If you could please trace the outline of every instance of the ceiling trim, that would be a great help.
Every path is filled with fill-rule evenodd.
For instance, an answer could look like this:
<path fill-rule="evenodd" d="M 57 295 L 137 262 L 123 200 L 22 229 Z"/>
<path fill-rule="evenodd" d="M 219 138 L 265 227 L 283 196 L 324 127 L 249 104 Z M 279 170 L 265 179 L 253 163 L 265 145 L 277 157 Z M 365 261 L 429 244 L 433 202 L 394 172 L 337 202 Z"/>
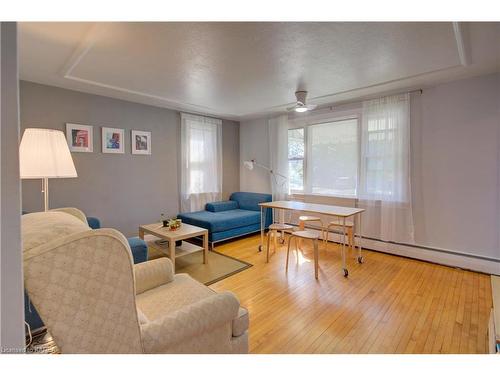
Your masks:
<path fill-rule="evenodd" d="M 99 87 L 113 90 L 129 94 L 141 96 L 146 98 L 158 100 L 164 103 L 167 107 L 172 109 L 189 111 L 201 114 L 209 114 L 227 118 L 238 118 L 238 115 L 226 113 L 219 113 L 216 109 L 195 104 L 175 101 L 163 96 L 156 95 L 141 91 L 128 89 L 123 87 L 112 85 L 97 81 L 81 78 L 72 74 L 73 71 L 94 46 L 98 39 L 106 30 L 109 26 L 109 23 L 95 23 L 91 28 L 66 62 L 60 72 L 61 76 L 65 79 Z"/>
<path fill-rule="evenodd" d="M 63 79 L 88 86 L 89 88 L 94 87 L 94 91 L 101 89 L 115 91 L 114 97 L 120 96 L 120 93 L 135 96 L 138 102 L 152 100 L 158 103 L 153 105 L 176 110 L 221 117 L 231 119 L 245 119 L 265 115 L 274 114 L 285 111 L 285 108 L 294 103 L 287 103 L 266 108 L 254 113 L 233 114 L 229 113 L 222 113 L 213 108 L 201 105 L 173 100 L 167 97 L 136 90 L 79 77 L 73 74 L 74 69 L 78 66 L 112 24 L 108 22 L 96 22 L 91 27 L 58 73 Z M 451 65 L 444 68 L 429 71 L 411 76 L 402 77 L 387 81 L 350 89 L 326 95 L 310 98 L 310 102 L 324 106 L 334 103 L 336 100 L 340 102 L 344 101 L 343 97 L 348 96 L 364 95 L 363 91 L 372 92 L 376 91 L 381 92 L 388 89 L 398 83 L 404 84 L 407 80 L 424 76 L 442 71 L 451 70 L 461 67 L 466 67 L 472 64 L 468 25 L 462 22 L 451 22 L 455 39 L 455 44 L 458 54 L 458 60 L 456 65 Z"/>
<path fill-rule="evenodd" d="M 87 33 L 80 43 L 75 49 L 60 71 L 61 76 L 65 78 L 70 75 L 73 70 L 94 45 L 96 43 L 98 36 L 102 34 L 107 28 L 109 26 L 108 23 L 100 23 L 98 22 L 93 24 L 93 25 Z"/>
<path fill-rule="evenodd" d="M 466 29 L 467 25 L 462 22 L 452 22 L 454 34 L 460 62 L 462 66 L 467 66 L 472 63 L 471 59 L 471 55 L 470 42 L 468 36 L 468 30 Z"/>

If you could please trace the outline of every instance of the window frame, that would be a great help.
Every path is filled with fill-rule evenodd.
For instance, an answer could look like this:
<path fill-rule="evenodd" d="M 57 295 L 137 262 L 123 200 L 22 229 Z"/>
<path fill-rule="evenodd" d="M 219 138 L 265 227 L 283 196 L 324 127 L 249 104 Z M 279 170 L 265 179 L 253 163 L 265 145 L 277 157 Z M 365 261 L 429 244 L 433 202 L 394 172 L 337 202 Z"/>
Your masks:
<path fill-rule="evenodd" d="M 287 146 L 288 144 L 288 135 L 290 131 L 294 130 L 303 129 L 304 154 L 302 158 L 303 163 L 303 167 L 302 190 L 293 189 L 289 188 L 290 194 L 304 194 L 305 192 L 306 180 L 306 170 L 307 140 L 306 141 L 307 134 L 306 127 L 302 126 L 298 126 L 296 127 L 288 128 L 287 133 Z M 288 169 L 290 160 L 302 160 L 298 158 L 294 158 L 290 159 L 288 156 L 288 145 L 287 148 L 287 155 Z"/>
<path fill-rule="evenodd" d="M 362 143 L 361 137 L 362 116 L 361 109 L 358 110 L 346 111 L 333 117 L 331 114 L 324 115 L 320 115 L 315 119 L 311 119 L 302 124 L 293 124 L 294 120 L 288 130 L 304 129 L 304 133 L 303 182 L 303 190 L 294 190 L 290 189 L 290 194 L 295 195 L 306 195 L 353 199 L 359 199 L 359 192 L 361 172 L 361 151 Z M 325 124 L 345 120 L 356 120 L 357 126 L 357 171 L 356 176 L 357 180 L 356 187 L 356 195 L 348 195 L 316 193 L 312 193 L 307 179 L 308 173 L 308 153 L 309 149 L 308 144 L 308 128 L 311 126 Z"/>

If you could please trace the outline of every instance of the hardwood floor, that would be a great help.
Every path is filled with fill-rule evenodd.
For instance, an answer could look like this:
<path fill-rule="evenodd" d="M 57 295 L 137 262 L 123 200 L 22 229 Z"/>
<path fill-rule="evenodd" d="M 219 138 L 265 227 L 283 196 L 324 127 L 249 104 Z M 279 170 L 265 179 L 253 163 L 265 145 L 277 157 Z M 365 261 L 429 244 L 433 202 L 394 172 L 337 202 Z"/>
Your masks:
<path fill-rule="evenodd" d="M 255 266 L 210 286 L 217 291 L 230 290 L 237 294 L 243 306 L 247 307 L 250 313 L 250 353 L 487 353 L 487 332 L 489 311 L 492 303 L 490 279 L 487 275 L 375 252 L 364 251 L 365 263 L 360 265 L 355 261 L 355 254 L 350 253 L 348 258 L 349 278 L 344 278 L 340 263 L 340 247 L 329 242 L 328 251 L 320 244 L 320 267 L 319 280 L 315 280 L 311 246 L 304 241 L 304 256 L 299 256 L 300 265 L 296 263 L 295 251 L 291 256 L 288 274 L 285 274 L 286 248 L 284 244 L 266 265 L 264 252 L 258 253 L 259 234 L 218 246 L 215 250 L 249 262 Z"/>

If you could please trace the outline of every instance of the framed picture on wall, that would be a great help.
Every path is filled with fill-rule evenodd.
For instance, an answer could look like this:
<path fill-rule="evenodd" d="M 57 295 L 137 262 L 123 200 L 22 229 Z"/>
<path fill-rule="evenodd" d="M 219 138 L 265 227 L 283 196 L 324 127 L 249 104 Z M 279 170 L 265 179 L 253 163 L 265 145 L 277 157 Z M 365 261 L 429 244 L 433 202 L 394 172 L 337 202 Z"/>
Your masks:
<path fill-rule="evenodd" d="M 76 124 L 70 123 L 66 123 L 66 136 L 68 144 L 70 151 L 75 152 L 93 152 L 93 127 L 89 125 Z"/>
<path fill-rule="evenodd" d="M 145 155 L 151 155 L 151 132 L 144 131 L 132 130 L 131 133 L 131 144 L 132 154 Z"/>
<path fill-rule="evenodd" d="M 124 153 L 124 129 L 102 127 L 102 153 Z"/>

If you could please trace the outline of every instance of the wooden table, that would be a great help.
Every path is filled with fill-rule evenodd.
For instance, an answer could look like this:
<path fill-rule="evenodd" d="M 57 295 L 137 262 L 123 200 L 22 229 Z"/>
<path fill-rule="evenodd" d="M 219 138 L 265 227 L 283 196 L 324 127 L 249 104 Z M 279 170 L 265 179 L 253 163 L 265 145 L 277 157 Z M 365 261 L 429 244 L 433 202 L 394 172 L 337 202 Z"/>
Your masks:
<path fill-rule="evenodd" d="M 353 217 L 358 214 L 358 222 L 359 226 L 358 231 L 359 244 L 358 249 L 358 255 L 357 259 L 359 263 L 363 263 L 362 250 L 361 217 L 361 213 L 365 211 L 364 209 L 349 207 L 337 206 L 302 202 L 298 201 L 275 201 L 269 202 L 260 203 L 261 211 L 261 242 L 259 246 L 259 251 L 262 251 L 262 247 L 264 242 L 264 210 L 268 208 L 281 210 L 281 212 L 287 211 L 299 211 L 311 213 L 321 214 L 338 217 L 342 220 L 342 234 L 343 238 L 342 245 L 342 267 L 344 272 L 344 276 L 348 277 L 348 271 L 346 263 L 345 246 L 345 226 L 346 218 Z M 284 223 L 284 214 L 279 215 L 281 223 Z"/>
<path fill-rule="evenodd" d="M 141 225 L 139 228 L 139 238 L 144 239 L 144 234 L 150 234 L 161 239 L 168 241 L 168 246 L 154 246 L 159 250 L 166 253 L 169 256 L 175 272 L 175 258 L 179 257 L 198 251 L 203 251 L 203 262 L 205 265 L 208 261 L 208 230 L 203 228 L 184 223 L 176 230 L 170 230 L 166 227 L 163 227 L 162 223 L 152 223 L 154 224 Z M 181 246 L 177 246 L 174 244 L 178 241 L 199 236 L 203 236 L 203 247 L 197 246 L 191 243 L 183 242 Z"/>

